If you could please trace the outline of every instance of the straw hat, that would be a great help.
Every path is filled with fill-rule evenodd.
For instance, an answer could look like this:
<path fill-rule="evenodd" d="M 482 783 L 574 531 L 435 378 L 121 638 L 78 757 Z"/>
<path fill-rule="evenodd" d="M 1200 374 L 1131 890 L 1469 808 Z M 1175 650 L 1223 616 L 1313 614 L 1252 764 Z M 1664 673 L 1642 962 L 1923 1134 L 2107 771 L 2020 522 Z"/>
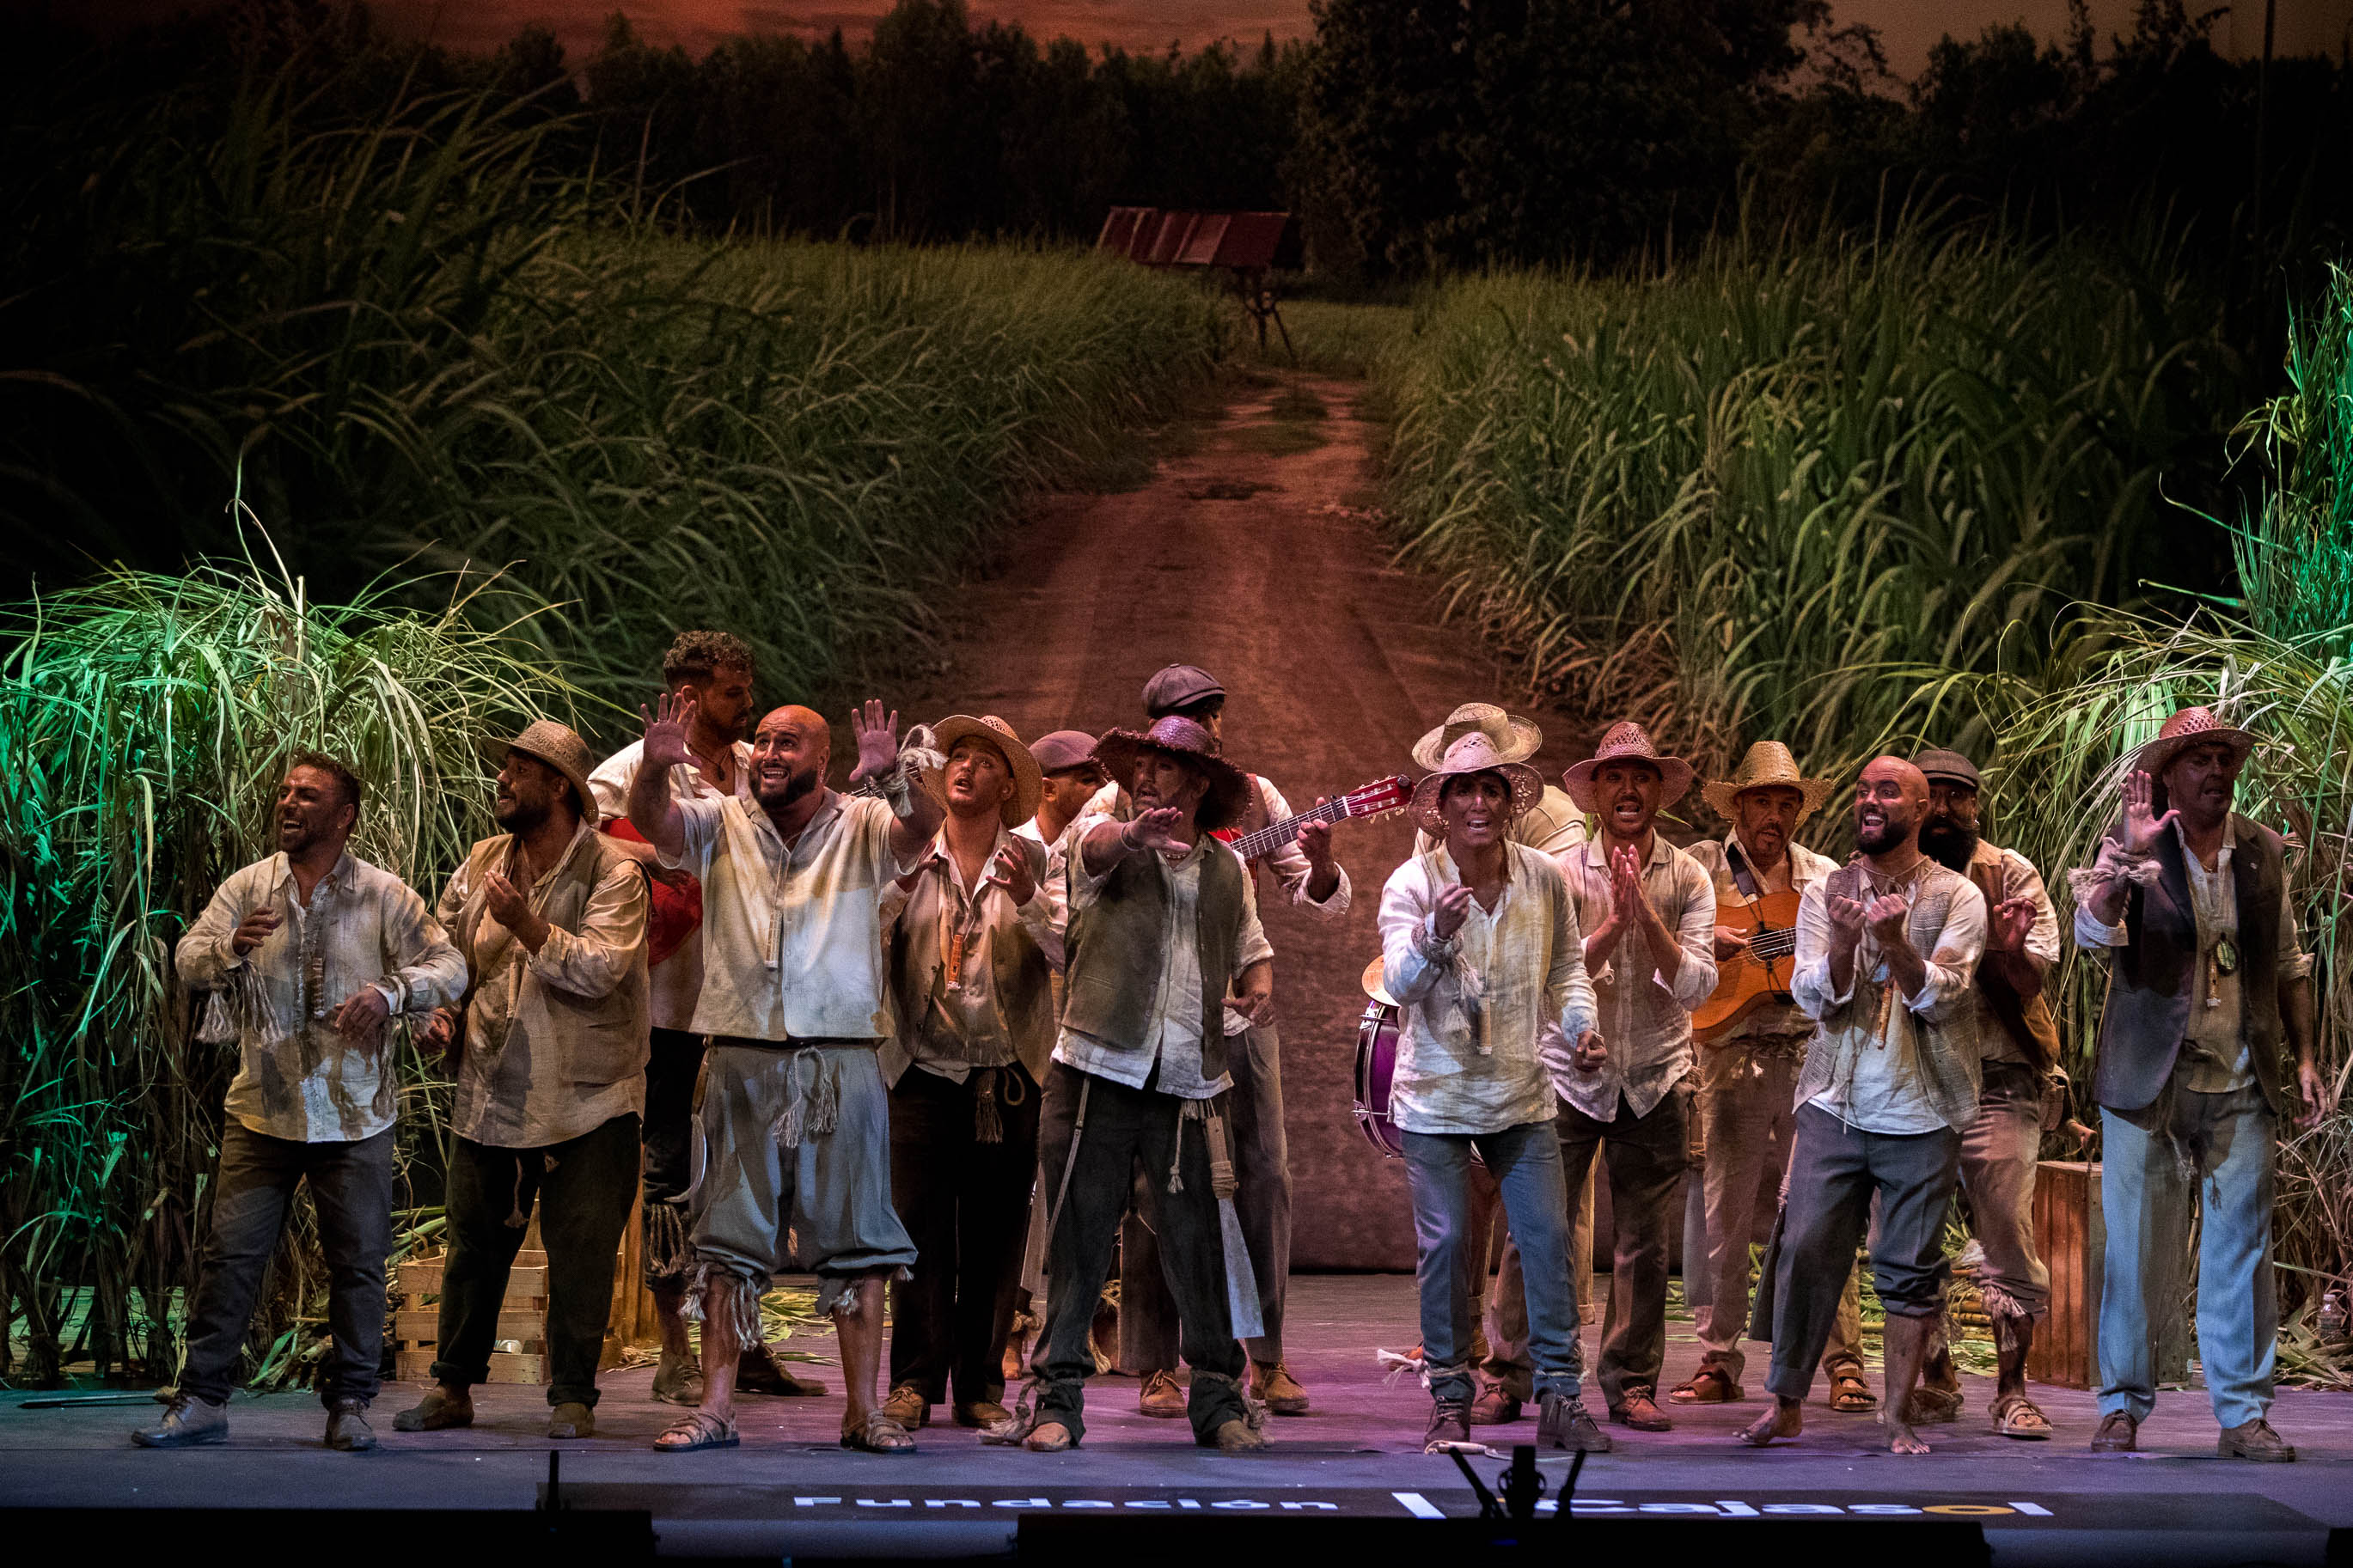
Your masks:
<path fill-rule="evenodd" d="M 1001 755 L 1014 781 L 1014 794 L 1001 805 L 1000 816 L 1007 828 L 1016 827 L 1036 816 L 1043 791 L 1042 772 L 1032 753 L 1006 721 L 993 714 L 977 718 L 955 714 L 934 726 L 934 746 L 944 757 L 951 754 L 959 741 L 976 738 L 991 745 Z"/>
<path fill-rule="evenodd" d="M 1424 734 L 1411 750 L 1415 765 L 1429 771 L 1438 769 L 1448 747 L 1466 734 L 1476 732 L 1486 734 L 1504 761 L 1520 762 L 1535 754 L 1542 745 L 1542 731 L 1534 722 L 1489 703 L 1469 702 L 1456 708 L 1441 725 Z"/>
<path fill-rule="evenodd" d="M 1146 732 L 1113 728 L 1097 742 L 1093 753 L 1121 789 L 1131 791 L 1139 753 L 1146 748 L 1183 758 L 1205 769 L 1210 784 L 1197 812 L 1196 822 L 1202 830 L 1211 831 L 1227 826 L 1240 819 L 1250 787 L 1248 775 L 1216 753 L 1214 740 L 1203 726 L 1173 713 L 1158 719 Z"/>
<path fill-rule="evenodd" d="M 1671 806 L 1685 795 L 1694 778 L 1694 769 L 1683 759 L 1660 753 L 1641 726 L 1630 721 L 1621 721 L 1607 731 L 1594 756 L 1571 766 L 1563 773 L 1564 787 L 1576 805 L 1590 814 L 1599 809 L 1591 795 L 1591 778 L 1601 766 L 1613 762 L 1643 762 L 1658 769 L 1664 784 L 1660 805 Z"/>
<path fill-rule="evenodd" d="M 1544 787 L 1540 773 L 1525 763 L 1504 756 L 1489 735 L 1475 729 L 1455 740 L 1446 750 L 1437 768 L 1420 780 L 1408 808 L 1409 814 L 1419 826 L 1435 837 L 1442 837 L 1447 829 L 1439 811 L 1439 801 L 1447 779 L 1490 772 L 1501 773 L 1511 786 L 1509 817 L 1514 820 L 1540 800 Z"/>
<path fill-rule="evenodd" d="M 574 789 L 582 816 L 594 824 L 600 815 L 587 779 L 595 762 L 582 738 L 570 728 L 554 720 L 537 719 L 512 739 L 489 739 L 482 743 L 482 753 L 496 765 L 502 765 L 509 750 L 522 752 L 557 771 Z"/>
<path fill-rule="evenodd" d="M 1835 787 L 1831 780 L 1802 777 L 1790 751 L 1780 742 L 1764 741 L 1750 746 L 1729 779 L 1705 782 L 1702 790 L 1704 802 L 1718 816 L 1729 821 L 1734 819 L 1734 798 L 1747 789 L 1772 786 L 1793 788 L 1801 793 L 1802 800 L 1796 824 L 1799 824 L 1823 805 Z"/>
<path fill-rule="evenodd" d="M 2163 722 L 2157 737 L 2137 750 L 2130 765 L 2132 770 L 2159 776 L 2179 752 L 2198 743 L 2221 742 L 2232 748 L 2235 761 L 2243 761 L 2256 743 L 2256 737 L 2250 732 L 2223 723 L 2209 706 L 2194 706 L 2179 710 Z"/>

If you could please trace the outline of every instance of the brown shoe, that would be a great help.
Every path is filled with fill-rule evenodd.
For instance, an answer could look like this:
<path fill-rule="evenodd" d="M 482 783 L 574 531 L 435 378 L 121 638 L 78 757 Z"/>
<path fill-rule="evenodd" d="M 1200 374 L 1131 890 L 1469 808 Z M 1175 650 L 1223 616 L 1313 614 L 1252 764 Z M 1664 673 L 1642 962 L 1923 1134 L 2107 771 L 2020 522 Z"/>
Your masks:
<path fill-rule="evenodd" d="M 1010 1419 L 1010 1413 L 998 1402 L 983 1400 L 976 1402 L 959 1402 L 954 1405 L 953 1419 L 957 1426 L 986 1429 L 999 1426 Z"/>
<path fill-rule="evenodd" d="M 2122 1453 L 2137 1451 L 2137 1421 L 2126 1412 L 2116 1412 L 2103 1417 L 2090 1443 L 2091 1451 L 2101 1453 Z"/>
<path fill-rule="evenodd" d="M 736 1392 L 778 1397 L 818 1397 L 828 1392 L 825 1384 L 797 1375 L 779 1358 L 765 1342 L 746 1347 L 739 1356 Z"/>
<path fill-rule="evenodd" d="M 1435 1398 L 1426 1428 L 1423 1453 L 1443 1452 L 1449 1444 L 1468 1444 L 1471 1440 L 1470 1426 L 1473 1418 L 1465 1404 L 1460 1400 Z"/>
<path fill-rule="evenodd" d="M 1228 1419 L 1217 1428 L 1212 1440 L 1215 1447 L 1223 1454 L 1256 1454 L 1269 1451 L 1271 1444 L 1261 1433 L 1242 1419 Z"/>
<path fill-rule="evenodd" d="M 1181 1418 L 1187 1415 L 1187 1394 L 1169 1370 L 1151 1372 L 1145 1379 L 1140 1394 L 1138 1408 L 1144 1415 L 1160 1418 Z"/>
<path fill-rule="evenodd" d="M 1279 1360 L 1273 1363 L 1253 1363 L 1251 1372 L 1251 1395 L 1265 1404 L 1270 1411 L 1278 1415 L 1293 1416 L 1307 1414 L 1311 1402 L 1306 1392 L 1289 1373 L 1285 1364 Z"/>
<path fill-rule="evenodd" d="M 1672 1430 L 1673 1423 L 1657 1406 L 1649 1390 L 1635 1389 L 1627 1392 L 1620 1403 L 1610 1409 L 1611 1420 L 1635 1430 L 1648 1432 L 1663 1432 Z"/>
<path fill-rule="evenodd" d="M 438 1386 L 427 1393 L 417 1405 L 395 1415 L 394 1430 L 405 1433 L 430 1431 L 471 1426 L 474 1416 L 470 1390 L 454 1395 Z"/>
<path fill-rule="evenodd" d="M 660 1355 L 649 1392 L 652 1399 L 691 1408 L 701 1405 L 703 1393 L 703 1379 L 699 1362 L 691 1356 L 676 1354 L 665 1349 Z"/>
<path fill-rule="evenodd" d="M 337 1398 L 330 1406 L 324 1441 L 330 1448 L 345 1452 L 367 1452 L 376 1448 L 377 1439 L 365 1417 L 370 1401 L 354 1397 Z"/>
<path fill-rule="evenodd" d="M 2221 1458 L 2244 1459 L 2259 1462 L 2294 1462 L 2297 1457 L 2295 1448 L 2285 1442 L 2265 1419 L 2259 1418 L 2221 1431 L 2218 1439 L 2218 1453 Z"/>
<path fill-rule="evenodd" d="M 1611 1452 L 1612 1439 L 1598 1426 L 1578 1399 L 1556 1391 L 1544 1394 L 1539 1402 L 1538 1447 L 1596 1453 Z"/>
<path fill-rule="evenodd" d="M 1472 1425 L 1487 1426 L 1510 1424 L 1522 1418 L 1524 1402 L 1500 1382 L 1490 1381 L 1484 1383 L 1479 1394 L 1470 1406 L 1469 1417 Z"/>
<path fill-rule="evenodd" d="M 892 1389 L 881 1405 L 880 1413 L 910 1432 L 927 1426 L 931 1407 L 921 1390 L 911 1384 L 901 1384 Z"/>
<path fill-rule="evenodd" d="M 595 1421 L 593 1407 L 581 1402 L 565 1402 L 552 1407 L 548 1435 L 551 1439 L 575 1439 L 593 1437 L 595 1434 Z"/>

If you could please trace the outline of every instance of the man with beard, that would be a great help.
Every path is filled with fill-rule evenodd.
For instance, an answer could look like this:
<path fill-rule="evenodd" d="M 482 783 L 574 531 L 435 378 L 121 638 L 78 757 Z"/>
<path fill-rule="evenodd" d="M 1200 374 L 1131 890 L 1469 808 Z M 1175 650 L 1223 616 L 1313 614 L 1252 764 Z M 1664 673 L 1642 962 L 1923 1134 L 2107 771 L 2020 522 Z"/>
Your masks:
<path fill-rule="evenodd" d="M 1689 1164 L 1693 1058 L 1690 1012 L 1714 992 L 1717 975 L 1713 952 L 1717 905 L 1711 879 L 1699 863 L 1654 830 L 1658 813 L 1687 793 L 1694 772 L 1681 758 L 1661 754 L 1640 725 L 1622 721 L 1607 731 L 1593 756 L 1567 769 L 1563 784 L 1573 803 L 1598 820 L 1599 836 L 1558 858 L 1584 936 L 1583 962 L 1596 994 L 1597 1026 L 1609 1044 L 1608 1063 L 1597 1072 L 1562 1076 L 1557 1123 L 1569 1189 L 1580 1187 L 1598 1155 L 1606 1161 L 1615 1233 L 1613 1267 L 1597 1377 L 1613 1421 L 1641 1432 L 1672 1429 L 1655 1397 L 1664 1353 L 1670 1228 Z"/>
<path fill-rule="evenodd" d="M 467 966 L 418 895 L 395 876 L 347 852 L 363 801 L 361 782 L 337 759 L 309 750 L 294 752 L 276 801 L 278 852 L 229 876 L 178 943 L 174 962 L 185 984 L 213 993 L 199 1041 L 237 1044 L 241 1063 L 230 1089 L 204 1254 L 188 1315 L 187 1349 L 175 1396 L 161 1423 L 132 1434 L 141 1447 L 176 1447 L 225 1441 L 227 1401 L 257 1294 L 299 1183 L 309 1183 L 327 1268 L 331 1347 L 319 1373 L 330 1447 L 358 1452 L 376 1446 L 364 1413 L 378 1388 L 392 1224 L 397 1075 L 385 1022 L 395 1015 L 421 1016 L 463 994 Z"/>
<path fill-rule="evenodd" d="M 2103 1112 L 2102 1209 L 2107 1230 L 2098 1339 L 2101 1422 L 2091 1445 L 2095 1451 L 2132 1451 L 2156 1396 L 2150 1324 L 2169 1279 L 2162 1261 L 2183 1254 L 2191 1202 L 2201 1203 L 2197 1291 L 2198 1349 L 2225 1458 L 2286 1462 L 2296 1453 L 2269 1424 L 2278 1317 L 2272 1251 L 2274 1142 L 2284 1114 L 2307 1129 L 2329 1113 L 2335 1089 L 2316 1066 L 2310 958 L 2300 950 L 2282 837 L 2232 809 L 2237 777 L 2256 741 L 2201 706 L 2176 711 L 2131 761 L 2122 784 L 2122 815 L 2101 843 L 2094 867 L 2072 872 L 2077 942 L 2088 952 L 2107 951 L 2110 980 L 2097 1047 L 2094 1095 Z"/>
<path fill-rule="evenodd" d="M 647 1047 L 647 879 L 617 841 L 596 831 L 586 746 L 569 727 L 542 719 L 504 745 L 493 815 L 505 832 L 478 843 L 446 889 L 438 912 L 471 969 L 471 994 L 462 1007 L 437 1012 L 427 1042 L 457 1054 L 457 1083 L 446 1198 L 447 1228 L 432 1391 L 394 1421 L 397 1431 L 430 1431 L 472 1425 L 471 1385 L 486 1381 L 511 1269 L 536 1200 L 548 1268 L 546 1333 L 551 1438 L 593 1436 L 597 1369 L 611 1304 L 616 1250 L 637 1190 Z"/>
<path fill-rule="evenodd" d="M 881 1057 L 891 1092 L 892 1195 L 918 1251 L 912 1276 L 893 1289 L 889 1414 L 904 1427 L 921 1426 L 953 1387 L 956 1425 L 985 1428 L 1004 1423 L 1002 1351 L 1012 1326 L 1035 1173 L 1039 1089 L 1055 1039 L 1051 967 L 1062 950 L 1044 890 L 1049 852 L 1016 832 L 1037 813 L 1041 783 L 1036 761 L 1001 719 L 956 715 L 934 727 L 935 744 L 945 755 L 946 822 L 886 912 L 897 1026 Z"/>
<path fill-rule="evenodd" d="M 1430 1452 L 1471 1438 L 1474 1279 L 1484 1264 L 1483 1236 L 1473 1235 L 1470 1174 L 1475 1155 L 1493 1176 L 1512 1233 L 1523 1253 L 1527 1339 L 1539 1405 L 1538 1441 L 1551 1447 L 1607 1453 L 1611 1444 L 1581 1405 L 1577 1344 L 1577 1310 L 1568 1258 L 1568 1215 L 1554 1106 L 1567 1079 L 1596 1075 L 1609 1059 L 1595 1021 L 1576 905 L 1551 859 L 1508 838 L 1509 825 L 1538 801 L 1542 781 L 1525 763 L 1505 760 L 1489 734 L 1474 730 L 1455 739 L 1417 790 L 1409 813 L 1438 843 L 1401 865 L 1386 884 L 1380 906 L 1384 988 L 1400 1003 L 1400 1032 L 1389 1111 L 1400 1133 L 1413 1201 L 1424 1376 L 1434 1398 L 1424 1446 Z"/>
<path fill-rule="evenodd" d="M 702 889 L 691 872 L 664 868 L 628 822 L 628 798 L 641 761 L 641 742 L 632 742 L 589 773 L 605 832 L 638 858 L 651 881 L 649 941 L 650 1027 L 643 1118 L 642 1226 L 645 1284 L 654 1301 L 662 1346 L 650 1390 L 653 1398 L 691 1406 L 702 1399 L 701 1373 L 686 1327 L 685 1306 L 691 1256 L 688 1216 L 693 1098 L 704 1052 L 704 1037 L 691 1029 L 702 976 Z M 670 786 L 679 800 L 750 797 L 751 748 L 743 737 L 751 711 L 754 669 L 752 651 L 741 639 L 722 631 L 691 630 L 678 634 L 662 659 L 662 686 L 673 698 L 691 692 L 696 699 L 688 745 L 691 761 L 670 769 Z M 736 1378 L 739 1393 L 821 1395 L 823 1384 L 791 1375 L 761 1341 L 745 1345 Z"/>
<path fill-rule="evenodd" d="M 1698 1049 L 1698 1107 L 1704 1148 L 1700 1256 L 1694 1319 L 1704 1354 L 1697 1373 L 1670 1394 L 1679 1403 L 1711 1404 L 1742 1400 L 1750 1296 L 1750 1244 L 1759 1190 L 1789 1153 L 1798 1070 L 1815 1026 L 1792 997 L 1766 1000 Z M 1785 744 L 1768 741 L 1752 744 L 1731 777 L 1703 785 L 1704 802 L 1733 826 L 1724 838 L 1694 844 L 1689 854 L 1711 876 L 1719 910 L 1753 907 L 1764 899 L 1804 890 L 1837 868 L 1835 862 L 1795 841 L 1797 832 L 1831 795 L 1831 781 L 1804 777 Z M 1842 1312 L 1822 1366 L 1831 1381 L 1832 1408 L 1870 1408 L 1876 1401 L 1862 1375 L 1858 1320 L 1852 1328 Z M 1719 923 L 1714 932 L 1714 954 L 1721 963 L 1748 950 L 1742 931 Z M 1778 973 L 1787 982 L 1791 960 L 1784 959 Z"/>
<path fill-rule="evenodd" d="M 1291 1257 L 1292 1184 L 1282 1099 L 1280 1041 L 1272 1023 L 1252 1024 L 1243 1011 L 1233 1010 L 1224 1023 L 1233 1084 L 1230 1100 L 1239 1188 L 1236 1206 L 1260 1292 L 1263 1334 L 1249 1343 L 1252 1395 L 1277 1415 L 1306 1415 L 1311 1400 L 1283 1362 L 1282 1328 Z M 1148 1185 L 1138 1185 L 1137 1223 L 1127 1226 L 1121 1256 L 1121 1364 L 1143 1377 L 1138 1406 L 1145 1415 L 1171 1418 L 1186 1414 L 1186 1400 L 1175 1379 L 1179 1328 L 1159 1261 Z M 1293 906 L 1326 921 L 1343 918 L 1351 903 L 1351 883 L 1330 852 L 1332 824 L 1317 822 L 1302 827 L 1293 840 L 1249 865 L 1253 879 L 1263 870 Z M 1222 718 L 1228 695 L 1212 676 L 1194 666 L 1172 664 L 1148 680 L 1141 696 L 1149 720 L 1178 716 L 1206 730 L 1218 754 L 1223 755 Z M 1292 816 L 1293 809 L 1271 780 L 1246 773 L 1247 791 L 1240 816 L 1217 832 L 1226 841 Z"/>
<path fill-rule="evenodd" d="M 860 759 L 849 782 L 878 777 L 885 798 L 839 795 L 824 784 L 832 738 L 822 718 L 802 706 L 779 707 L 762 719 L 752 743 L 752 805 L 737 796 L 678 801 L 668 771 L 689 761 L 696 698 L 663 696 L 647 718 L 641 763 L 629 795 L 629 820 L 670 867 L 691 866 L 705 890 L 704 973 L 692 1027 L 712 1037 L 699 1122 L 708 1153 L 691 1232 L 699 1289 L 689 1288 L 688 1311 L 702 1311 L 703 1401 L 656 1443 L 667 1453 L 736 1444 L 733 1392 L 740 1348 L 759 1337 L 761 1295 L 787 1259 L 786 1227 L 820 1286 L 816 1309 L 837 1323 L 847 1395 L 842 1446 L 878 1454 L 913 1451 L 913 1438 L 877 1405 L 886 1281 L 914 1262 L 914 1248 L 890 1202 L 889 1098 L 875 1055 L 890 1027 L 881 942 L 881 897 L 890 881 L 914 868 L 944 814 L 918 779 L 929 753 L 897 747 L 897 716 L 872 700 L 851 718 Z"/>
<path fill-rule="evenodd" d="M 1740 1434 L 1757 1447 L 1802 1432 L 1801 1403 L 1832 1330 L 1840 1296 L 1877 1194 L 1880 1213 L 1870 1255 L 1883 1309 L 1886 1380 L 1881 1412 L 1892 1453 L 1926 1453 L 1906 1421 L 1931 1331 L 1941 1310 L 1947 1268 L 1942 1247 L 1944 1216 L 1957 1177 L 1962 1135 L 1978 1113 L 1979 1063 L 1976 1039 L 1953 1025 L 1963 1016 L 1985 942 L 1986 903 L 1975 885 L 1921 853 L 1917 837 L 1929 804 L 1927 781 L 1911 763 L 1883 755 L 1863 768 L 1854 805 L 1859 859 L 1808 887 L 1799 910 L 1792 994 L 1819 1026 L 1800 1072 L 1788 1194 L 1773 1258 L 1772 1352 L 1767 1383 L 1776 1406 Z"/>
<path fill-rule="evenodd" d="M 1245 867 L 1210 835 L 1237 819 L 1250 787 L 1245 774 L 1218 756 L 1214 738 L 1198 724 L 1172 715 L 1142 733 L 1116 729 L 1102 738 L 1095 753 L 1136 808 L 1132 820 L 1099 819 L 1069 842 L 1065 866 L 1071 910 L 1065 1007 L 1044 1094 L 1039 1154 L 1047 1203 L 1048 1298 L 1042 1347 L 1036 1358 L 1039 1405 L 1023 1442 L 1033 1452 L 1061 1452 L 1082 1440 L 1084 1381 L 1096 1367 L 1089 1331 L 1138 1164 L 1153 1186 L 1158 1258 L 1181 1325 L 1183 1355 L 1193 1369 L 1187 1412 L 1197 1443 L 1231 1453 L 1262 1451 L 1267 1442 L 1250 1422 L 1241 1379 L 1246 1364 L 1233 1325 L 1219 1202 L 1232 1192 L 1233 1163 L 1226 1144 L 1226 1091 L 1233 1082 L 1223 1015 L 1231 1010 L 1258 1028 L 1273 1022 L 1272 965 Z"/>
<path fill-rule="evenodd" d="M 1989 909 L 1985 952 L 1956 1028 L 1977 1037 L 1983 1064 L 1978 1114 L 1963 1136 L 1959 1179 L 1985 1259 L 1978 1281 L 1997 1346 L 1997 1390 L 1990 1412 L 1995 1433 L 2021 1440 L 2048 1438 L 2052 1424 L 2026 1393 L 2026 1367 L 2037 1319 L 2048 1311 L 2049 1271 L 2033 1247 L 2032 1205 L 2046 1102 L 2059 1065 L 2057 1024 L 2042 994 L 2044 979 L 2059 959 L 2059 921 L 2042 879 L 2023 855 L 1986 843 L 1979 836 L 1981 785 L 1976 765 L 1958 752 L 1935 748 L 1913 759 L 1930 784 L 1930 810 L 1919 837 L 1922 851 L 1976 884 Z M 1958 1374 L 1941 1330 L 1934 1340 L 1915 1413 L 1915 1420 L 1951 1419 L 1963 1403 Z"/>

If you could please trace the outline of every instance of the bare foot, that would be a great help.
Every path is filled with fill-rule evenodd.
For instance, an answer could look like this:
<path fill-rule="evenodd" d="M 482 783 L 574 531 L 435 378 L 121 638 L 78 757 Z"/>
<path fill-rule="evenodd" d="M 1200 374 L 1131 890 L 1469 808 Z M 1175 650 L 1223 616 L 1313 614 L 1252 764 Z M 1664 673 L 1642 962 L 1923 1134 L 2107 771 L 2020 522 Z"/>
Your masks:
<path fill-rule="evenodd" d="M 1931 1452 L 1929 1446 L 1916 1436 L 1909 1426 L 1901 1421 L 1894 1421 L 1887 1424 L 1890 1452 L 1896 1455 L 1923 1455 Z"/>
<path fill-rule="evenodd" d="M 1796 1402 L 1776 1398 L 1774 1407 L 1738 1433 L 1740 1441 L 1753 1447 L 1765 1447 L 1777 1438 L 1795 1438 L 1802 1434 L 1802 1406 Z"/>

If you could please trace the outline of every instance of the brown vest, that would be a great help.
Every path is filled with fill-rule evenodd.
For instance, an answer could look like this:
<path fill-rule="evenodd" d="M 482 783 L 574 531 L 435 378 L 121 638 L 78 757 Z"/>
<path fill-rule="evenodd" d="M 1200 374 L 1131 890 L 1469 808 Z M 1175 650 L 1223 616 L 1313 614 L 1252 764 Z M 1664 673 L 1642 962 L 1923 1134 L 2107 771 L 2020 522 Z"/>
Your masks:
<path fill-rule="evenodd" d="M 1160 984 L 1166 942 L 1188 939 L 1198 942 L 1202 984 L 1201 1074 L 1212 1081 L 1226 1070 L 1222 1003 L 1233 976 L 1242 928 L 1246 889 L 1242 865 L 1231 852 L 1212 842 L 1202 860 L 1195 932 L 1170 932 L 1166 880 L 1146 854 L 1124 856 L 1091 905 L 1072 916 L 1068 929 L 1063 1025 L 1116 1050 L 1145 1053 L 1153 1047 L 1152 1009 Z M 1073 843 L 1073 859 L 1084 850 Z"/>
<path fill-rule="evenodd" d="M 2001 973 L 1989 951 L 1978 968 L 1976 983 L 1989 1009 L 2034 1069 L 2046 1074 L 2058 1063 L 2060 1038 L 2055 1016 L 2042 992 L 2022 996 Z M 1973 858 L 1967 873 L 1986 900 L 1989 931 L 1993 913 L 2004 899 L 2000 851 L 1983 853 L 1991 847 L 1981 846 L 1980 853 Z"/>

